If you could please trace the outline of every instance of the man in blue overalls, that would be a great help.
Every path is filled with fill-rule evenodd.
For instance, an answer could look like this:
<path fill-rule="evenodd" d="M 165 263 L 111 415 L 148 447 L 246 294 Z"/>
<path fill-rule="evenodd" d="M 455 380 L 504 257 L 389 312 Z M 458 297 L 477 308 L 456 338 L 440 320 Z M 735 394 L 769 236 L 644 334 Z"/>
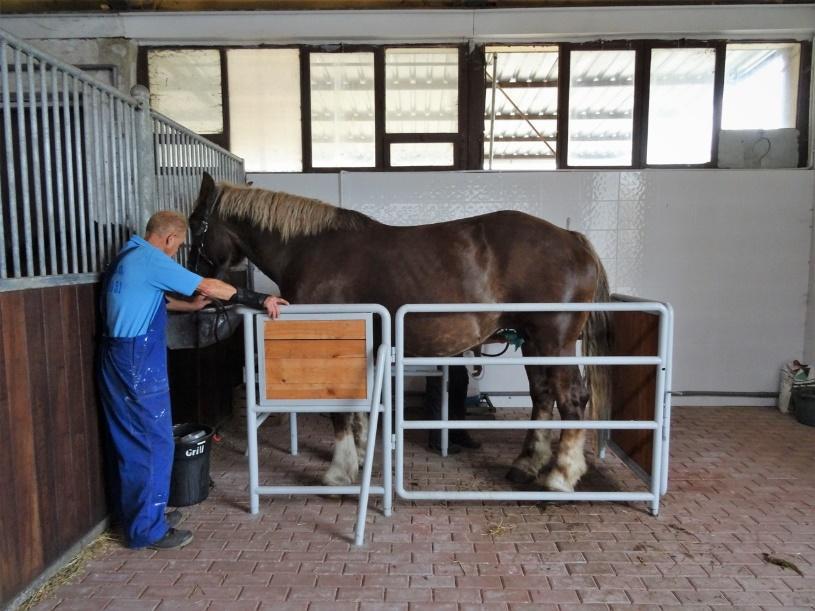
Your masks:
<path fill-rule="evenodd" d="M 108 428 L 118 476 L 112 495 L 129 547 L 164 549 L 182 547 L 192 540 L 192 532 L 175 528 L 182 518 L 180 510 L 165 513 L 169 491 L 174 448 L 168 379 L 165 331 L 167 310 L 194 311 L 201 309 L 213 298 L 263 309 L 275 319 L 283 299 L 236 288 L 220 280 L 200 277 L 172 260 L 187 234 L 187 220 L 176 212 L 162 211 L 152 216 L 147 225 L 145 237 L 132 236 L 108 269 L 102 282 L 101 305 L 105 336 L 101 343 L 99 369 L 100 398 Z M 167 296 L 168 292 L 195 297 L 188 301 Z"/>

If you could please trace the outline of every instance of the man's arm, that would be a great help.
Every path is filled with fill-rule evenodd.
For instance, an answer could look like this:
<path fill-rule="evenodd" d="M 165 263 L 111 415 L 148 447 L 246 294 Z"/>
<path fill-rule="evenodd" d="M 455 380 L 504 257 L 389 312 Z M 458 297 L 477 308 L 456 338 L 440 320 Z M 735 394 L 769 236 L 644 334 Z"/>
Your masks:
<path fill-rule="evenodd" d="M 209 298 L 201 294 L 199 294 L 194 296 L 191 300 L 175 298 L 169 295 L 165 295 L 167 302 L 167 309 L 171 311 L 184 312 L 194 312 L 203 308 L 211 302 Z"/>
<path fill-rule="evenodd" d="M 197 291 L 209 298 L 215 298 L 232 303 L 237 303 L 260 309 L 265 309 L 270 317 L 275 318 L 279 317 L 279 305 L 289 305 L 286 300 L 279 297 L 257 293 L 244 289 L 239 289 L 229 284 L 214 278 L 204 278 L 197 287 Z"/>

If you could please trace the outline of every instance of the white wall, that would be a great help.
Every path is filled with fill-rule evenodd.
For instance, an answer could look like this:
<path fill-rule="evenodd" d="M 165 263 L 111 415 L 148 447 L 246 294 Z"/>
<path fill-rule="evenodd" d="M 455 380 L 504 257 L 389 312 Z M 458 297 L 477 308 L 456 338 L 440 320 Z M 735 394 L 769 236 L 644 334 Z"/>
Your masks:
<path fill-rule="evenodd" d="M 813 170 L 651 170 L 645 171 L 477 172 L 297 174 L 250 174 L 255 186 L 314 197 L 360 211 L 389 224 L 428 223 L 504 209 L 519 209 L 588 234 L 604 261 L 614 291 L 672 302 L 676 315 L 674 390 L 753 392 L 777 390 L 778 368 L 790 359 L 803 357 L 812 228 Z M 491 376 L 482 386 L 504 390 L 518 389 L 517 377 Z"/>

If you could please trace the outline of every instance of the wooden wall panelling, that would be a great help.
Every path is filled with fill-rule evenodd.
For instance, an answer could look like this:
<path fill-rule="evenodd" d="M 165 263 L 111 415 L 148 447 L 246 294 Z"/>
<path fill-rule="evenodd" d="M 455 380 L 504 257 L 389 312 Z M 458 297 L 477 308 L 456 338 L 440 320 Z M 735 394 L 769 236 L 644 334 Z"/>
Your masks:
<path fill-rule="evenodd" d="M 0 496 L 2 502 L 11 504 L 11 520 L 3 526 L 3 539 L 10 539 L 15 548 L 10 556 L 2 559 L 4 581 L 8 580 L 4 589 L 13 594 L 36 576 L 43 567 L 43 563 L 37 482 L 33 439 L 34 431 L 31 409 L 31 400 L 24 300 L 21 292 L 4 293 L 0 302 L 3 319 L 3 336 L 6 372 L 5 381 L 8 391 L 6 440 L 10 450 L 10 460 L 2 470 L 10 472 L 10 485 Z"/>
<path fill-rule="evenodd" d="M 43 560 L 57 556 L 60 548 L 59 533 L 59 519 L 53 499 L 57 486 L 56 464 L 60 458 L 55 455 L 55 447 L 49 440 L 53 425 L 47 383 L 48 372 L 45 359 L 46 349 L 43 319 L 43 291 L 39 290 L 21 291 L 23 298 L 28 352 L 27 359 L 28 373 L 30 381 L 30 409 L 35 428 L 33 439 L 34 452 L 36 459 L 36 468 L 39 503 L 39 522 L 37 527 L 41 532 Z"/>
<path fill-rule="evenodd" d="M 17 574 L 17 551 L 19 546 L 16 534 L 16 511 L 13 494 L 1 494 L 0 499 L 0 568 L 0 603 L 10 599 L 16 586 L 20 580 Z M 6 343 L 7 328 L 11 322 L 5 311 L 6 297 L 0 294 L 0 430 L 7 431 L 10 439 L 11 433 L 11 395 L 6 364 L 13 358 L 7 350 Z M 0 489 L 13 492 L 14 486 L 12 467 L 13 455 L 11 443 L 2 443 L 0 449 Z"/>
<path fill-rule="evenodd" d="M 102 416 L 99 402 L 95 371 L 98 327 L 97 302 L 99 288 L 98 284 L 77 285 L 77 326 L 79 330 L 79 352 L 77 356 L 83 371 L 81 389 L 82 395 L 81 404 L 84 408 L 84 417 L 86 429 L 86 460 L 89 468 L 88 473 L 89 500 L 87 520 L 89 524 L 94 525 L 100 522 L 107 513 L 104 476 L 104 431 L 100 420 Z"/>
<path fill-rule="evenodd" d="M 618 366 L 612 368 L 612 419 L 621 420 L 653 420 L 656 388 L 656 367 L 652 365 L 645 366 Z M 615 312 L 613 316 L 614 344 L 612 354 L 620 355 L 655 356 L 658 350 L 658 334 L 659 316 L 641 312 Z M 647 473 L 651 473 L 653 444 L 653 430 L 614 430 L 610 438 L 635 462 Z"/>
<path fill-rule="evenodd" d="M 0 482 L 3 492 L 0 496 L 0 605 L 8 602 L 102 520 L 106 514 L 93 360 L 95 341 L 95 285 L 78 285 L 0 293 L 0 430 L 5 432 L 4 443 L 0 444 Z"/>

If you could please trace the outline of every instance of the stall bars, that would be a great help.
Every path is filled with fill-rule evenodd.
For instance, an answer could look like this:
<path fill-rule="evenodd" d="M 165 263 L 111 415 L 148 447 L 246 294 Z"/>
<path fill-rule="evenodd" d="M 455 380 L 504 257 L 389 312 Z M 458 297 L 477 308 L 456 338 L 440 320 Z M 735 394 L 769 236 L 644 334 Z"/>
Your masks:
<path fill-rule="evenodd" d="M 153 211 L 169 209 L 188 214 L 194 204 L 203 170 L 218 179 L 241 183 L 244 177 L 243 160 L 149 108 L 149 91 L 140 85 L 133 88 L 130 96 L 0 30 L 0 129 L 2 133 L 0 189 L 0 291 L 97 282 L 99 274 L 132 234 L 141 232 Z"/>
<path fill-rule="evenodd" d="M 604 303 L 486 304 L 481 303 L 459 304 L 406 304 L 397 311 L 395 319 L 395 349 L 396 411 L 395 444 L 396 493 L 402 498 L 410 500 L 481 500 L 562 501 L 649 501 L 651 514 L 658 515 L 667 459 L 662 447 L 665 434 L 666 380 L 670 379 L 670 351 L 673 332 L 673 310 L 667 303 L 639 302 Z M 405 489 L 404 472 L 404 431 L 417 429 L 590 429 L 594 430 L 629 429 L 653 430 L 654 444 L 649 492 L 561 492 L 539 491 L 449 491 Z M 646 421 L 534 421 L 530 420 L 510 421 L 469 420 L 465 421 L 406 421 L 404 417 L 404 379 L 406 366 L 437 365 L 473 365 L 488 363 L 495 365 L 654 365 L 657 369 L 654 420 Z M 488 357 L 404 357 L 404 328 L 406 315 L 413 313 L 533 312 L 592 312 L 597 311 L 617 312 L 628 311 L 650 312 L 659 316 L 658 356 L 509 357 L 498 360 Z"/>

